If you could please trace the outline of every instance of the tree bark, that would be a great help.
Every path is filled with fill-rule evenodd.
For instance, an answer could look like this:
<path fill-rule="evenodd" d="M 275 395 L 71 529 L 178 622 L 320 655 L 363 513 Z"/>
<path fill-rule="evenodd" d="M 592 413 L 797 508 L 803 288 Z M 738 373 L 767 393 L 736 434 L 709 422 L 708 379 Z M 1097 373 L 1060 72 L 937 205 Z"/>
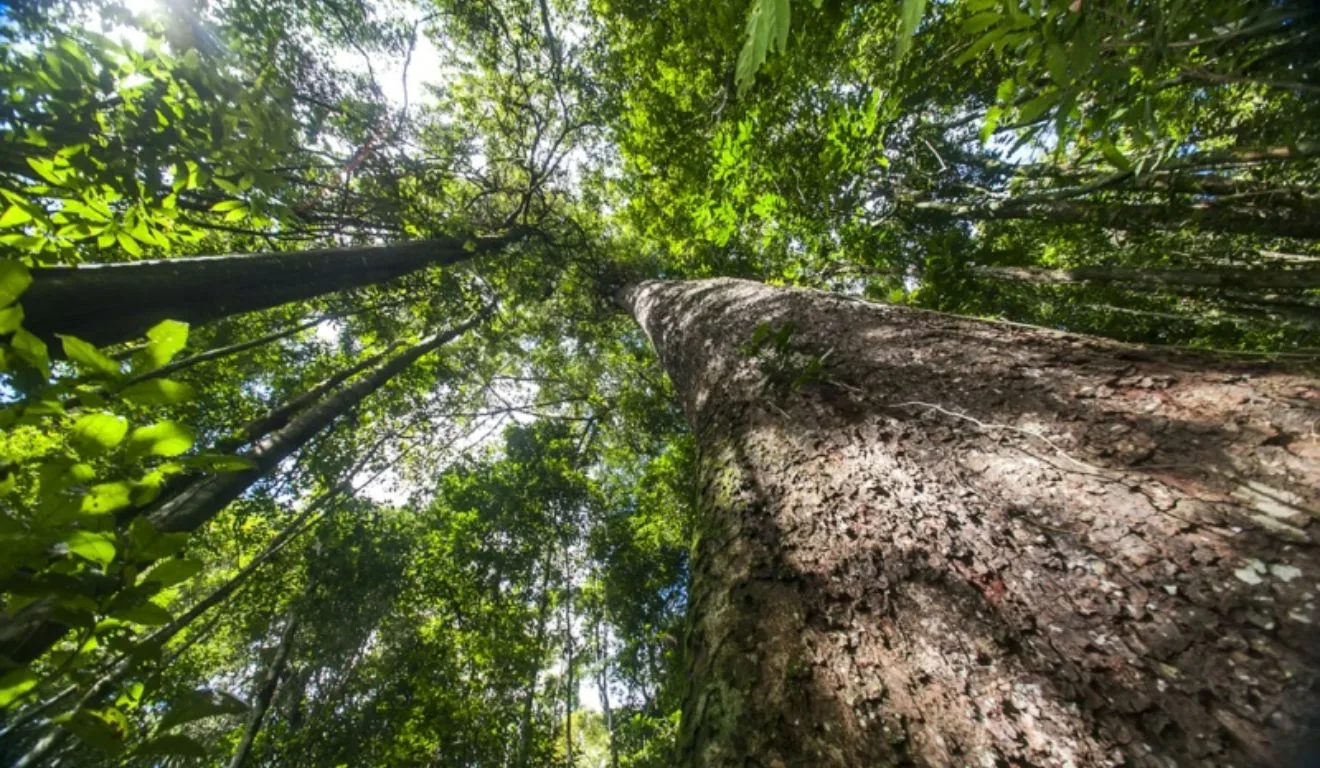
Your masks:
<path fill-rule="evenodd" d="M 1214 232 L 1308 239 L 1320 239 L 1320 219 L 1310 213 L 1269 206 L 1256 207 L 1223 205 L 1205 202 L 1169 205 L 1070 201 L 1038 199 L 1019 201 L 1009 199 L 967 204 L 925 201 L 912 204 L 915 209 L 953 219 L 970 220 L 1026 220 L 1065 224 L 1090 224 L 1118 230 L 1145 229 L 1172 230 L 1191 228 Z"/>
<path fill-rule="evenodd" d="M 682 399 L 698 444 L 698 512 L 692 564 L 681 753 L 686 766 L 1030 765 L 1047 766 L 1283 765 L 1313 710 L 1320 658 L 1314 639 L 1320 468 L 1320 391 L 1315 377 L 1280 366 L 1150 350 L 1070 334 L 985 322 L 734 280 L 648 282 L 625 289 L 621 298 L 650 337 Z M 749 354 L 757 327 L 795 323 L 786 345 Z"/>
<path fill-rule="evenodd" d="M 376 284 L 431 266 L 452 264 L 501 248 L 521 237 L 521 232 L 499 237 L 470 238 L 448 237 L 397 245 L 202 257 L 44 268 L 33 271 L 33 282 L 22 297 L 25 328 L 50 342 L 56 334 L 69 334 L 100 346 L 137 338 L 160 320 L 171 319 L 197 324 L 236 314 L 263 309 L 350 288 Z"/>
<path fill-rule="evenodd" d="M 972 273 L 985 277 L 1037 284 L 1107 283 L 1127 283 L 1156 287 L 1172 286 L 1206 288 L 1230 288 L 1252 290 L 1306 290 L 1320 287 L 1320 268 L 1278 269 L 1216 268 L 1189 269 L 1137 268 L 1098 266 L 1086 266 L 1067 269 L 1055 269 L 1013 266 L 973 266 Z"/>
<path fill-rule="evenodd" d="M 296 618 L 289 617 L 274 656 L 251 707 L 243 735 L 229 763 L 227 768 L 241 768 L 246 763 L 257 735 L 277 689 L 290 655 L 298 623 Z"/>

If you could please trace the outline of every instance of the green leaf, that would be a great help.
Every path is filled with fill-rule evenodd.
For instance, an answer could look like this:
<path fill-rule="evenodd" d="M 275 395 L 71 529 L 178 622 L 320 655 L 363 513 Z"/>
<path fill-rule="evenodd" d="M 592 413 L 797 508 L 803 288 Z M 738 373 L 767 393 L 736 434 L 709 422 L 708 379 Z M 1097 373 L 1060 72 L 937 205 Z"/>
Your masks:
<path fill-rule="evenodd" d="M 12 333 L 19 328 L 24 317 L 24 313 L 21 305 L 16 304 L 0 310 L 0 335 Z"/>
<path fill-rule="evenodd" d="M 153 602 L 147 600 L 128 607 L 117 610 L 113 613 L 113 617 L 141 625 L 148 626 L 160 626 L 170 623 L 173 617 L 166 609 Z"/>
<path fill-rule="evenodd" d="M 147 366 L 138 373 L 154 370 L 168 363 L 180 351 L 186 346 L 189 332 L 189 324 L 172 320 L 165 320 L 152 327 L 146 334 L 149 342 L 143 353 Z"/>
<path fill-rule="evenodd" d="M 97 350 L 95 346 L 74 336 L 56 334 L 61 340 L 65 356 L 69 359 L 81 364 L 94 371 L 116 379 L 120 374 L 120 364 Z"/>
<path fill-rule="evenodd" d="M 1019 108 L 1019 122 L 1023 124 L 1032 123 L 1046 113 L 1058 103 L 1060 91 L 1049 91 L 1030 100 Z"/>
<path fill-rule="evenodd" d="M 18 328 L 14 333 L 10 342 L 12 348 L 24 362 L 40 371 L 45 379 L 50 377 L 48 349 L 44 341 L 22 328 Z"/>
<path fill-rule="evenodd" d="M 979 55 L 1007 34 L 1007 27 L 1001 26 L 992 29 L 975 42 L 965 51 L 954 60 L 954 66 L 961 66 Z"/>
<path fill-rule="evenodd" d="M 960 28 L 960 32 L 965 35 L 974 35 L 996 24 L 1002 17 L 1000 13 L 992 11 L 977 14 L 968 18 Z"/>
<path fill-rule="evenodd" d="M 980 133 L 980 139 L 983 144 L 993 135 L 1003 114 L 1003 108 L 998 105 L 988 108 Z"/>
<path fill-rule="evenodd" d="M 116 240 L 123 249 L 134 256 L 142 256 L 144 252 L 140 245 L 126 232 L 121 231 L 116 233 Z"/>
<path fill-rule="evenodd" d="M 165 405 L 178 404 L 190 401 L 195 397 L 195 390 L 191 385 L 167 379 L 150 379 L 127 387 L 120 392 L 119 396 L 131 402 L 150 405 Z"/>
<path fill-rule="evenodd" d="M 910 49 L 913 38 L 925 12 L 926 0 L 903 0 L 900 12 L 900 22 L 895 52 L 895 64 L 901 61 Z"/>
<path fill-rule="evenodd" d="M 107 567 L 115 558 L 116 550 L 113 537 L 107 534 L 91 531 L 76 531 L 65 541 L 70 552 L 99 565 L 103 568 Z"/>
<path fill-rule="evenodd" d="M 128 423 L 124 418 L 110 413 L 93 413 L 79 417 L 72 426 L 70 440 L 79 453 L 85 455 L 98 455 L 112 449 L 122 441 L 128 429 Z"/>
<path fill-rule="evenodd" d="M 215 715 L 240 714 L 247 711 L 247 705 L 232 695 L 221 691 L 202 690 L 189 692 L 173 703 L 160 721 L 156 731 L 160 733 L 177 726 Z"/>
<path fill-rule="evenodd" d="M 240 200 L 229 199 L 231 200 L 224 200 L 214 205 L 210 208 L 210 211 L 215 212 L 223 212 L 246 206 L 244 202 Z"/>
<path fill-rule="evenodd" d="M 131 505 L 131 485 L 123 480 L 114 482 L 103 483 L 92 486 L 82 500 L 80 510 L 83 514 L 96 515 L 108 514 Z"/>
<path fill-rule="evenodd" d="M 201 759 L 206 757 L 206 751 L 202 745 L 190 737 L 182 734 L 166 734 L 149 740 L 136 750 L 136 755 L 149 756 L 175 756 Z M 188 53 L 196 53 L 191 49 Z"/>
<path fill-rule="evenodd" d="M 37 685 L 40 679 L 36 674 L 26 667 L 19 667 L 0 677 L 0 708 L 8 707 Z"/>
<path fill-rule="evenodd" d="M 788 41 L 790 4 L 788 0 L 753 0 L 749 10 L 745 33 L 746 38 L 738 59 L 735 72 L 736 84 L 739 94 L 745 93 L 752 83 L 756 74 L 764 63 L 769 52 L 774 50 L 772 43 L 783 49 Z"/>
<path fill-rule="evenodd" d="M 1104 157 L 1116 168 L 1124 172 L 1131 172 L 1133 168 L 1132 164 L 1111 141 L 1104 139 L 1099 142 L 1100 149 Z"/>
<path fill-rule="evenodd" d="M 201 561 L 193 559 L 170 559 L 162 562 L 148 572 L 143 578 L 143 582 L 154 582 L 164 588 L 188 580 L 202 571 L 204 566 Z"/>
<path fill-rule="evenodd" d="M 1068 71 L 1068 65 L 1066 53 L 1062 47 L 1056 44 L 1048 44 L 1045 49 L 1045 56 L 1047 67 L 1054 82 L 1060 87 L 1066 87 L 1070 82 Z"/>
<path fill-rule="evenodd" d="M 149 561 L 162 559 L 173 555 L 180 551 L 187 541 L 187 535 L 182 533 L 163 533 L 144 517 L 136 517 L 129 527 L 129 540 L 134 559 L 138 561 Z"/>
<path fill-rule="evenodd" d="M 112 708 L 102 712 L 91 710 L 81 710 L 54 718 L 54 721 L 76 735 L 80 741 L 101 751 L 113 753 L 122 749 L 126 723 L 122 714 Z M 117 718 L 110 713 L 118 714 Z"/>
<path fill-rule="evenodd" d="M 17 227 L 30 221 L 34 218 L 29 212 L 17 205 L 11 205 L 0 217 L 0 228 Z"/>
<path fill-rule="evenodd" d="M 57 186 L 65 183 L 65 176 L 57 170 L 53 161 L 47 158 L 29 157 L 26 160 L 29 166 L 45 180 Z"/>
<path fill-rule="evenodd" d="M 15 301 L 21 296 L 31 283 L 31 275 L 29 269 L 21 262 L 10 259 L 0 261 L 0 307 L 7 306 Z"/>
<path fill-rule="evenodd" d="M 134 430 L 129 439 L 129 450 L 132 455 L 140 456 L 147 454 L 166 457 L 181 454 L 191 447 L 195 438 L 191 431 L 177 422 L 166 420 L 148 426 L 140 427 Z"/>

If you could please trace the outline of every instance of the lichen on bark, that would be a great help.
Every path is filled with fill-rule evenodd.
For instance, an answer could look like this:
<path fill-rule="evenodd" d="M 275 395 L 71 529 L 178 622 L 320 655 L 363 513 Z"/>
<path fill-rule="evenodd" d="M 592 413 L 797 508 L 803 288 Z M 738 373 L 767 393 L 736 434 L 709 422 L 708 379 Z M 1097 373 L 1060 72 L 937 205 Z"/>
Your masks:
<path fill-rule="evenodd" d="M 1311 713 L 1319 659 L 1310 634 L 1317 619 L 1320 459 L 1320 391 L 1312 374 L 1279 366 L 1144 349 L 1068 334 L 972 320 L 733 280 L 633 285 L 622 298 L 652 340 L 687 409 L 698 444 L 700 497 L 692 575 L 683 738 L 684 763 L 695 766 L 964 765 L 1277 765 L 1285 762 Z M 739 350 L 760 325 L 794 322 L 794 344 L 828 362 L 818 376 L 787 394 L 773 392 L 761 367 Z"/>

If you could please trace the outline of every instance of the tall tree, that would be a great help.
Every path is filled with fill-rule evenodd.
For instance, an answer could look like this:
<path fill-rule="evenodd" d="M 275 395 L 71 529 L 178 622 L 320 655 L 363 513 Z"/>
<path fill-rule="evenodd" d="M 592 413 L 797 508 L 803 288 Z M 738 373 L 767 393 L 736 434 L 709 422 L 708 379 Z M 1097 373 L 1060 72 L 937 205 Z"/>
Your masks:
<path fill-rule="evenodd" d="M 958 318 L 733 280 L 634 284 L 621 298 L 651 338 L 682 399 L 699 446 L 699 490 L 681 747 L 684 765 L 818 765 L 1008 763 L 1103 765 L 1160 761 L 1279 765 L 1299 742 L 1317 676 L 1307 575 L 1320 569 L 1313 538 L 1318 514 L 1315 378 L 1283 367 L 1121 346 L 1096 339 Z"/>
<path fill-rule="evenodd" d="M 69 334 L 99 345 L 130 341 L 165 319 L 199 324 L 238 313 L 264 309 L 349 288 L 373 285 L 431 266 L 452 264 L 480 254 L 498 250 L 516 237 L 448 238 L 386 246 L 314 250 L 50 268 L 37 270 L 23 300 L 25 328 L 39 336 L 52 339 L 58 334 Z"/>

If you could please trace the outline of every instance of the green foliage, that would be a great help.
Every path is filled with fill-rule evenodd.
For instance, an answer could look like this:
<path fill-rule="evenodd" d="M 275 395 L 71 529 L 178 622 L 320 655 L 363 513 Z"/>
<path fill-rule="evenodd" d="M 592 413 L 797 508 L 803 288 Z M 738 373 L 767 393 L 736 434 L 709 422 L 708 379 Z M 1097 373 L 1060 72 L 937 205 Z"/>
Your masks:
<path fill-rule="evenodd" d="M 1150 342 L 1289 352 L 1313 346 L 1317 290 L 1007 281 L 1001 268 L 1293 269 L 1320 254 L 1302 226 L 1316 217 L 1314 18 L 1293 5 L 1201 0 L 1117 7 L 1064 0 L 679 3 L 658 0 L 407 4 L 231 2 L 166 20 L 105 10 L 105 20 L 133 29 L 141 44 L 105 38 L 75 13 L 0 19 L 0 76 L 10 87 L 0 117 L 0 549 L 0 611 L 6 637 L 31 639 L 53 626 L 58 639 L 33 657 L 0 659 L 0 704 L 10 718 L 4 749 L 67 765 L 227 763 L 289 621 L 299 627 L 251 760 L 289 766 L 446 764 L 667 766 L 676 764 L 683 678 L 677 640 L 686 610 L 695 449 L 672 389 L 640 332 L 612 306 L 609 293 L 637 277 L 738 276 Z M 100 348 L 74 336 L 40 337 L 24 327 L 23 298 L 45 266 L 398 242 L 436 235 L 457 236 L 471 259 L 406 278 L 194 327 L 167 318 L 131 344 Z M 395 340 L 421 337 L 497 302 L 486 324 L 400 374 L 263 474 L 261 442 L 232 436 Z M 776 400 L 830 380 L 830 350 L 804 348 L 791 324 L 764 323 L 744 345 Z M 221 479 L 242 485 L 237 500 L 190 534 L 161 530 L 158 513 Z M 427 38 L 434 70 L 405 106 L 385 98 L 385 61 L 417 67 Z M 477 255 L 478 235 L 532 233 L 495 256 Z M 610 694 L 609 715 L 582 706 L 590 689 Z"/>

